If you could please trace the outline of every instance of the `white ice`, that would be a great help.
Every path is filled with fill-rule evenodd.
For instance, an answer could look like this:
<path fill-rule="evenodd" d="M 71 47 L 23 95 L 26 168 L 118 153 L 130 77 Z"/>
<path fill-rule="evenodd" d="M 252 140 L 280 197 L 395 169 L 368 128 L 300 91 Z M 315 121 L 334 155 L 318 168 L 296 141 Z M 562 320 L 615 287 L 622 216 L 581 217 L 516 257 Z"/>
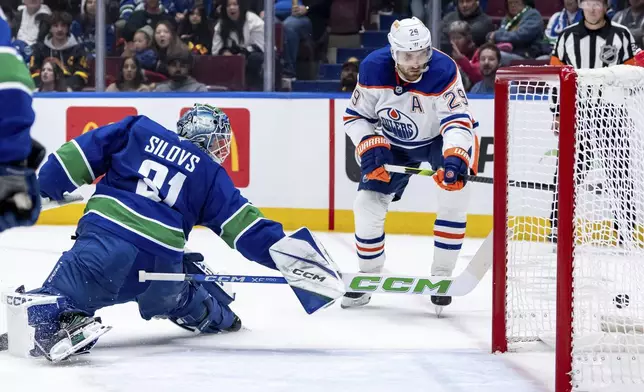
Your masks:
<path fill-rule="evenodd" d="M 490 355 L 491 317 L 491 270 L 476 289 L 466 297 L 455 298 L 439 320 L 435 315 L 427 296 L 377 294 L 365 308 L 343 310 L 337 305 L 310 316 L 305 313 L 287 285 L 237 284 L 233 310 L 243 319 L 244 329 L 237 333 L 194 336 L 163 320 L 144 321 L 140 318 L 135 304 L 118 305 L 101 310 L 97 314 L 114 329 L 101 338 L 90 354 L 56 365 L 43 360 L 15 358 L 0 352 L 0 391 L 84 391 L 178 391 L 267 392 L 278 391 L 327 392 L 359 390 L 371 391 L 501 392 L 506 391 L 536 392 L 553 390 L 554 356 L 550 351 Z M 40 286 L 63 251 L 71 247 L 72 226 L 38 226 L 33 228 L 11 230 L 0 235 L 0 289 L 13 288 L 24 283 L 28 290 Z M 428 274 L 432 257 L 433 239 L 425 236 L 387 235 L 387 270 L 403 274 Z M 188 247 L 204 254 L 211 267 L 222 273 L 269 275 L 272 271 L 246 260 L 205 229 L 197 229 L 191 234 Z M 356 271 L 352 233 L 316 233 L 342 270 Z M 460 272 L 481 244 L 481 240 L 467 239 L 455 272 Z"/>

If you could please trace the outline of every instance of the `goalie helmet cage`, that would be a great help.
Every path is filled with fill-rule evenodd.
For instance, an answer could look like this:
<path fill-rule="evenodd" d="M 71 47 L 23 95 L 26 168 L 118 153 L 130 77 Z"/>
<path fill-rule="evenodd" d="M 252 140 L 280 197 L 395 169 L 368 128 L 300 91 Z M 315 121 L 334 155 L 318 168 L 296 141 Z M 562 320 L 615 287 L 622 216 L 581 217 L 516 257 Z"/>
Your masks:
<path fill-rule="evenodd" d="M 498 70 L 495 87 L 493 307 L 492 352 L 529 351 L 536 344 L 554 344 L 555 392 L 602 390 L 624 391 L 634 387 L 644 390 L 644 252 L 641 230 L 643 217 L 635 209 L 644 205 L 644 68 L 620 65 L 614 67 L 591 70 L 575 70 L 571 67 L 511 67 Z M 557 190 L 522 189 L 508 186 L 510 180 L 557 184 Z M 555 111 L 559 116 L 559 138 L 554 133 Z"/>

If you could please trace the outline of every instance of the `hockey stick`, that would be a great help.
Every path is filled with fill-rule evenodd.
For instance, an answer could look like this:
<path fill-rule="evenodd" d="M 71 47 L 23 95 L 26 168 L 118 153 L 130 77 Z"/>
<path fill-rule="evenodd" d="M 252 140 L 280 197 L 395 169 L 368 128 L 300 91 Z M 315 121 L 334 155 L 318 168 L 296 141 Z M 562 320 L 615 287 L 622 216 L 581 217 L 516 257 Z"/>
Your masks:
<path fill-rule="evenodd" d="M 436 172 L 430 169 L 424 169 L 401 166 L 393 165 L 385 165 L 385 168 L 388 172 L 432 177 Z M 541 190 L 553 192 L 557 191 L 556 185 L 552 184 L 526 181 L 515 181 L 509 180 L 508 185 L 510 186 L 529 189 Z M 482 183 L 493 184 L 493 178 L 489 177 L 470 175 L 466 175 L 467 181 Z"/>
<path fill-rule="evenodd" d="M 464 296 L 471 292 L 477 285 L 489 269 L 492 263 L 492 231 L 485 240 L 464 271 L 456 277 L 434 276 L 423 277 L 386 274 L 348 273 L 341 273 L 342 279 L 348 292 L 377 293 L 408 294 L 447 296 Z M 206 282 L 249 283 L 287 284 L 286 279 L 282 277 L 268 276 L 183 274 L 159 273 L 152 273 L 141 270 L 139 274 L 139 281 L 183 281 Z"/>
<path fill-rule="evenodd" d="M 82 196 L 78 195 L 72 195 L 68 193 L 64 195 L 64 199 L 59 201 L 52 200 L 48 198 L 41 198 L 41 211 L 45 211 L 67 205 L 74 204 L 82 203 L 84 200 Z"/>

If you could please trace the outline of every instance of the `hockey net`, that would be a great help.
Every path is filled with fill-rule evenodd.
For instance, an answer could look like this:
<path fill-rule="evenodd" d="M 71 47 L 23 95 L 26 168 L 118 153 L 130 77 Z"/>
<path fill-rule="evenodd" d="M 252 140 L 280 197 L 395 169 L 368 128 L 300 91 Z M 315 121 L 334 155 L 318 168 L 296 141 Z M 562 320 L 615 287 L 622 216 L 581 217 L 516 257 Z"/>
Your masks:
<path fill-rule="evenodd" d="M 493 333 L 493 351 L 530 350 L 533 344 L 555 346 L 555 383 L 557 392 L 575 390 L 644 390 L 644 69 L 625 65 L 595 70 L 573 70 L 567 67 L 515 67 L 498 71 L 495 95 L 495 227 Z"/>

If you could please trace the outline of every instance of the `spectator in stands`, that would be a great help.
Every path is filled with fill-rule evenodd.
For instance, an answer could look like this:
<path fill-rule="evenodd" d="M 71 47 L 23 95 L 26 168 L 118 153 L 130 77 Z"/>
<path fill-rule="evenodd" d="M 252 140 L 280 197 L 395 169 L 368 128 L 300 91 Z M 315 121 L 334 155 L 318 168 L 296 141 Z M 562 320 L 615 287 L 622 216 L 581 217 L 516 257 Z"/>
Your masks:
<path fill-rule="evenodd" d="M 212 53 L 215 55 L 244 55 L 247 61 L 246 72 L 247 85 L 252 89 L 259 89 L 263 85 L 262 74 L 264 43 L 264 21 L 257 15 L 252 12 L 246 10 L 244 3 L 239 4 L 238 0 L 227 0 L 225 12 L 222 12 L 221 18 L 215 27 L 212 45 Z"/>
<path fill-rule="evenodd" d="M 443 32 L 443 36 L 441 40 L 441 49 L 448 54 L 452 49 L 448 34 L 449 26 L 455 21 L 461 20 L 467 22 L 470 26 L 472 38 L 476 46 L 479 46 L 486 42 L 486 36 L 494 30 L 494 25 L 492 20 L 483 10 L 480 5 L 478 0 L 458 0 L 456 10 L 446 15 L 442 20 Z"/>
<path fill-rule="evenodd" d="M 46 59 L 43 63 L 40 73 L 34 78 L 34 82 L 37 87 L 35 91 L 40 92 L 68 92 L 73 91 L 67 86 L 64 74 L 62 70 L 54 59 Z"/>
<path fill-rule="evenodd" d="M 97 0 L 85 0 L 79 17 L 71 23 L 71 32 L 83 45 L 88 55 L 93 56 L 95 52 L 95 42 L 96 28 L 95 24 L 96 18 L 96 8 Z M 112 54 L 115 41 L 115 30 L 112 22 L 114 21 L 106 20 L 106 27 L 105 35 L 106 43 L 106 53 L 108 56 Z"/>
<path fill-rule="evenodd" d="M 153 71 L 157 71 L 157 66 L 158 56 L 154 49 L 152 49 L 152 37 L 154 36 L 154 32 L 150 26 L 146 25 L 140 29 L 135 34 L 133 43 L 134 55 L 140 68 Z M 123 57 L 129 57 L 128 55 Z"/>
<path fill-rule="evenodd" d="M 552 15 L 546 28 L 545 33 L 546 37 L 551 45 L 555 44 L 561 32 L 567 27 L 575 23 L 577 23 L 583 20 L 583 11 L 579 8 L 577 0 L 564 0 L 564 9 Z"/>
<path fill-rule="evenodd" d="M 526 4 L 526 0 L 506 0 L 507 11 L 507 15 L 501 22 L 500 28 L 487 36 L 490 43 L 508 43 L 512 45 L 512 51 L 508 52 L 502 51 L 502 65 L 508 65 L 513 60 L 520 60 L 528 58 L 546 58 L 551 49 L 544 36 L 544 25 L 542 17 L 538 10 Z"/>
<path fill-rule="evenodd" d="M 486 43 L 479 48 L 479 69 L 483 78 L 473 86 L 469 92 L 469 94 L 494 94 L 494 89 L 495 79 L 496 73 L 500 66 L 501 56 L 501 52 L 497 46 L 490 43 Z"/>
<path fill-rule="evenodd" d="M 194 7 L 198 5 L 202 5 L 201 0 L 198 4 L 193 0 L 172 0 L 175 22 L 179 25 L 184 21 Z"/>
<path fill-rule="evenodd" d="M 207 86 L 194 79 L 191 75 L 193 64 L 193 59 L 191 53 L 186 49 L 169 56 L 167 65 L 170 81 L 158 84 L 154 91 L 159 92 L 207 92 L 208 90 Z"/>
<path fill-rule="evenodd" d="M 448 31 L 448 38 L 451 45 L 451 56 L 458 66 L 464 86 L 466 90 L 482 78 L 478 69 L 478 64 L 473 64 L 471 60 L 474 56 L 477 48 L 472 38 L 471 27 L 466 21 L 456 20 L 450 25 Z"/>
<path fill-rule="evenodd" d="M 285 36 L 284 65 L 284 69 L 283 73 L 285 77 L 295 77 L 295 64 L 297 59 L 300 43 L 305 40 L 311 40 L 312 32 L 312 24 L 307 15 L 309 7 L 304 5 L 299 0 L 295 6 L 293 0 L 277 0 L 275 3 L 275 15 L 283 23 Z"/>
<path fill-rule="evenodd" d="M 616 12 L 626 9 L 628 5 L 629 0 L 609 0 L 609 10 L 607 14 L 611 19 L 613 19 L 612 18 Z"/>
<path fill-rule="evenodd" d="M 32 52 L 32 47 L 27 44 L 23 41 L 18 40 L 14 40 L 11 44 L 16 50 L 25 63 L 25 64 L 29 64 Z"/>
<path fill-rule="evenodd" d="M 49 32 L 44 41 L 36 43 L 32 48 L 32 55 L 30 61 L 30 69 L 34 75 L 38 75 L 45 59 L 49 57 L 54 57 L 61 68 L 66 78 L 67 85 L 75 91 L 79 91 L 87 84 L 88 76 L 87 54 L 84 48 L 69 31 L 72 20 L 72 16 L 65 12 L 61 12 L 55 11 L 51 17 L 51 26 Z"/>
<path fill-rule="evenodd" d="M 357 84 L 357 79 L 359 67 L 359 60 L 354 57 L 350 57 L 342 66 L 340 78 L 341 80 L 340 91 L 345 92 L 353 92 Z"/>
<path fill-rule="evenodd" d="M 150 87 L 148 85 L 144 84 L 143 71 L 135 57 L 126 57 L 122 59 L 118 81 L 109 85 L 106 90 L 106 92 L 146 92 L 150 91 Z"/>
<path fill-rule="evenodd" d="M 210 54 L 213 37 L 213 27 L 206 15 L 204 6 L 198 5 L 190 10 L 187 18 L 182 21 L 179 27 L 178 33 L 181 40 L 186 44 L 193 54 L 202 55 Z"/>
<path fill-rule="evenodd" d="M 172 22 L 166 20 L 162 20 L 157 25 L 154 32 L 154 42 L 153 47 L 158 56 L 156 71 L 164 75 L 169 76 L 166 66 L 168 63 L 168 57 L 177 53 L 185 49 L 185 45 L 181 41 L 177 35 Z"/>
<path fill-rule="evenodd" d="M 18 11 L 14 16 L 14 22 L 12 34 L 16 39 L 24 42 L 28 45 L 33 45 L 40 39 L 41 40 L 45 37 L 39 35 L 43 22 L 47 20 L 51 14 L 51 10 L 47 5 L 43 5 L 41 0 L 24 0 L 24 6 L 18 7 Z"/>
<path fill-rule="evenodd" d="M 141 8 L 134 11 L 127 20 L 127 22 L 123 28 L 122 35 L 127 42 L 131 42 L 136 31 L 146 25 L 156 28 L 157 24 L 163 21 L 168 21 L 174 24 L 174 18 L 159 0 L 143 0 Z"/>
<path fill-rule="evenodd" d="M 638 46 L 644 47 L 643 37 L 644 39 L 644 0 L 629 0 L 630 7 L 617 12 L 612 19 L 612 21 L 627 27 L 633 36 Z"/>

